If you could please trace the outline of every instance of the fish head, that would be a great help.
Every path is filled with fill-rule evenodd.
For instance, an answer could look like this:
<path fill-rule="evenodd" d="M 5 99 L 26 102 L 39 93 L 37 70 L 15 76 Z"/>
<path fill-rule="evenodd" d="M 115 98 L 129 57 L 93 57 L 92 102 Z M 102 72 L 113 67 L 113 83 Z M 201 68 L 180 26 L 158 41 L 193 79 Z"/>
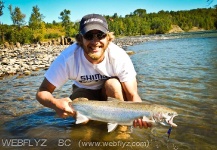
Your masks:
<path fill-rule="evenodd" d="M 174 122 L 173 124 L 173 119 L 175 116 L 179 116 L 178 115 L 175 111 L 174 113 L 166 112 L 168 113 L 164 113 L 162 114 L 163 120 L 163 122 L 159 122 L 164 125 L 169 125 L 173 127 L 177 127 L 177 126 Z"/>
<path fill-rule="evenodd" d="M 179 115 L 177 114 L 178 113 L 172 110 L 167 108 L 163 109 L 161 107 L 160 111 L 157 111 L 157 112 L 153 114 L 153 119 L 157 122 L 158 122 L 163 125 L 166 126 L 168 125 L 173 127 L 177 127 L 178 126 L 174 123 L 173 122 L 174 117 Z"/>

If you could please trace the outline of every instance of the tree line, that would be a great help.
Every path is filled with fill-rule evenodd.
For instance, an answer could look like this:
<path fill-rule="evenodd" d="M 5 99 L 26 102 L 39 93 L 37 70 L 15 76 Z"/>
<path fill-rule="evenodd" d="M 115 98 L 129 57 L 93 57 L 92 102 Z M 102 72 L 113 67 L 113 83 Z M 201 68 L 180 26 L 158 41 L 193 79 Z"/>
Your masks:
<path fill-rule="evenodd" d="M 104 16 L 107 20 L 109 27 L 110 31 L 114 32 L 116 36 L 130 36 L 141 35 L 158 34 L 162 34 L 166 33 L 171 29 L 171 25 L 177 25 L 185 31 L 187 31 L 194 27 L 202 28 L 206 30 L 213 30 L 217 29 L 217 5 L 215 5 L 214 8 L 209 8 L 197 9 L 181 11 L 164 11 L 162 10 L 156 13 L 147 13 L 145 9 L 138 9 L 123 17 L 118 15 L 117 13 L 111 16 Z M 61 36 L 71 37 L 75 37 L 78 32 L 79 26 L 79 22 L 72 22 L 70 18 L 71 12 L 70 10 L 65 9 L 61 12 L 59 17 L 60 21 L 58 22 L 54 21 L 51 23 L 47 23 L 42 20 L 46 17 L 40 13 L 40 9 L 37 5 L 32 7 L 32 12 L 28 22 L 25 21 L 26 15 L 21 11 L 19 7 L 12 8 L 14 7 L 10 4 L 8 7 L 10 14 L 11 19 L 13 23 L 12 25 L 7 25 L 0 21 L 0 44 L 6 42 L 13 42 L 11 43 L 20 42 L 21 44 L 28 43 L 35 43 L 40 41 L 44 41 L 57 38 Z M 3 14 L 4 2 L 0 0 L 0 18 Z"/>

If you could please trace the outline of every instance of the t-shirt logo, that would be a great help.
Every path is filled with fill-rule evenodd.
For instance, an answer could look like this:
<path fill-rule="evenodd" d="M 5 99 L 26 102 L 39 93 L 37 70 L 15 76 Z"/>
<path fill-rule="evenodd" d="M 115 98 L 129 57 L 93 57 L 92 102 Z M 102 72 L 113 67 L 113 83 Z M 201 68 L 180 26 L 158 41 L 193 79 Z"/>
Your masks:
<path fill-rule="evenodd" d="M 104 75 L 98 74 L 94 74 L 96 75 L 86 75 L 80 76 L 80 79 L 82 79 L 78 81 L 81 83 L 96 82 L 103 80 L 105 80 L 109 78 L 110 77 L 108 77 Z"/>

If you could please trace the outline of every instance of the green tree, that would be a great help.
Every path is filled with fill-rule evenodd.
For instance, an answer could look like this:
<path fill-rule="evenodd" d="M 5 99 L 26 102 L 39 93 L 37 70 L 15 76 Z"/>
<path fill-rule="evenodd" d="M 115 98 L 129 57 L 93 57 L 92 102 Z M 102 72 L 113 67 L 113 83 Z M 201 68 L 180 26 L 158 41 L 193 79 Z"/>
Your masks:
<path fill-rule="evenodd" d="M 217 5 L 214 6 L 215 10 L 215 16 L 214 14 L 215 19 L 213 20 L 215 20 L 214 24 L 216 29 L 217 29 Z"/>
<path fill-rule="evenodd" d="M 0 1 L 0 16 L 4 15 L 3 14 L 4 2 L 2 1 Z"/>
<path fill-rule="evenodd" d="M 24 20 L 26 16 L 24 13 L 23 15 L 19 7 L 15 7 L 14 11 L 12 8 L 12 5 L 9 5 L 8 9 L 9 9 L 11 17 L 13 24 L 18 26 L 19 28 L 24 25 L 25 25 L 25 20 Z"/>
<path fill-rule="evenodd" d="M 0 43 L 1 41 L 4 42 L 4 31 L 5 33 L 3 26 L 3 24 L 2 26 L 0 21 Z M 4 2 L 2 1 L 0 1 L 0 18 L 3 14 Z"/>
<path fill-rule="evenodd" d="M 112 18 L 118 18 L 118 14 L 116 13 L 115 12 Z"/>
<path fill-rule="evenodd" d="M 42 26 L 43 20 L 44 18 L 43 13 L 42 15 L 39 11 L 39 9 L 37 5 L 33 7 L 31 17 L 30 15 L 29 23 L 29 27 L 34 30 L 36 29 L 40 29 Z"/>
<path fill-rule="evenodd" d="M 125 29 L 126 29 L 125 31 L 125 35 L 130 36 L 130 35 L 134 35 L 134 23 L 132 19 L 132 17 L 127 17 L 125 20 L 125 25 L 126 25 Z"/>
<path fill-rule="evenodd" d="M 70 10 L 63 9 L 65 10 L 61 12 L 60 15 L 59 19 L 63 20 L 62 21 L 62 25 L 65 29 L 65 34 L 66 36 L 70 36 L 71 27 L 73 26 L 72 22 L 70 20 L 70 14 L 71 14 Z"/>
<path fill-rule="evenodd" d="M 0 24 L 0 44 L 4 43 L 5 39 L 5 36 L 8 31 L 9 25 Z"/>
<path fill-rule="evenodd" d="M 25 44 L 25 43 L 29 44 L 33 42 L 34 37 L 33 36 L 33 31 L 30 29 L 26 27 L 23 27 L 18 30 L 13 29 L 15 28 L 10 27 L 7 32 L 6 35 L 6 40 L 14 43 L 16 42 L 20 42 L 21 44 Z"/>
<path fill-rule="evenodd" d="M 146 10 L 144 9 L 138 9 L 134 11 L 133 14 L 134 15 L 141 17 L 144 17 L 146 14 Z"/>

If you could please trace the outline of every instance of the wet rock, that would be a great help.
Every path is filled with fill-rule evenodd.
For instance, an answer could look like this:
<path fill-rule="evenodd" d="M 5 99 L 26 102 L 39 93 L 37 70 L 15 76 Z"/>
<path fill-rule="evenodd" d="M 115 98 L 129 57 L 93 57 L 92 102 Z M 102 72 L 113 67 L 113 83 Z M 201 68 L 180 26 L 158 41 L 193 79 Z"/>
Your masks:
<path fill-rule="evenodd" d="M 31 71 L 27 70 L 25 71 L 24 72 L 25 75 L 30 75 L 31 73 Z"/>
<path fill-rule="evenodd" d="M 10 45 L 8 42 L 5 42 L 4 44 L 4 48 L 9 49 Z"/>
<path fill-rule="evenodd" d="M 19 46 L 14 47 L 14 49 L 7 49 L 9 48 L 0 49 L 0 77 L 2 77 L 6 75 L 12 75 L 17 74 L 22 75 L 20 74 L 29 75 L 33 72 L 31 71 L 36 71 L 40 69 L 48 69 L 50 65 L 56 57 L 57 56 L 59 55 L 61 51 L 65 49 L 69 45 L 59 45 L 57 46 L 53 45 L 49 45 L 43 44 L 43 47 L 39 44 L 24 45 L 20 48 L 18 42 L 17 44 Z M 5 44 L 10 48 L 10 44 L 9 43 Z"/>
<path fill-rule="evenodd" d="M 17 48 L 21 48 L 21 44 L 18 42 L 16 42 L 16 46 Z"/>
<path fill-rule="evenodd" d="M 127 51 L 125 52 L 129 55 L 132 55 L 136 53 L 133 51 Z"/>

